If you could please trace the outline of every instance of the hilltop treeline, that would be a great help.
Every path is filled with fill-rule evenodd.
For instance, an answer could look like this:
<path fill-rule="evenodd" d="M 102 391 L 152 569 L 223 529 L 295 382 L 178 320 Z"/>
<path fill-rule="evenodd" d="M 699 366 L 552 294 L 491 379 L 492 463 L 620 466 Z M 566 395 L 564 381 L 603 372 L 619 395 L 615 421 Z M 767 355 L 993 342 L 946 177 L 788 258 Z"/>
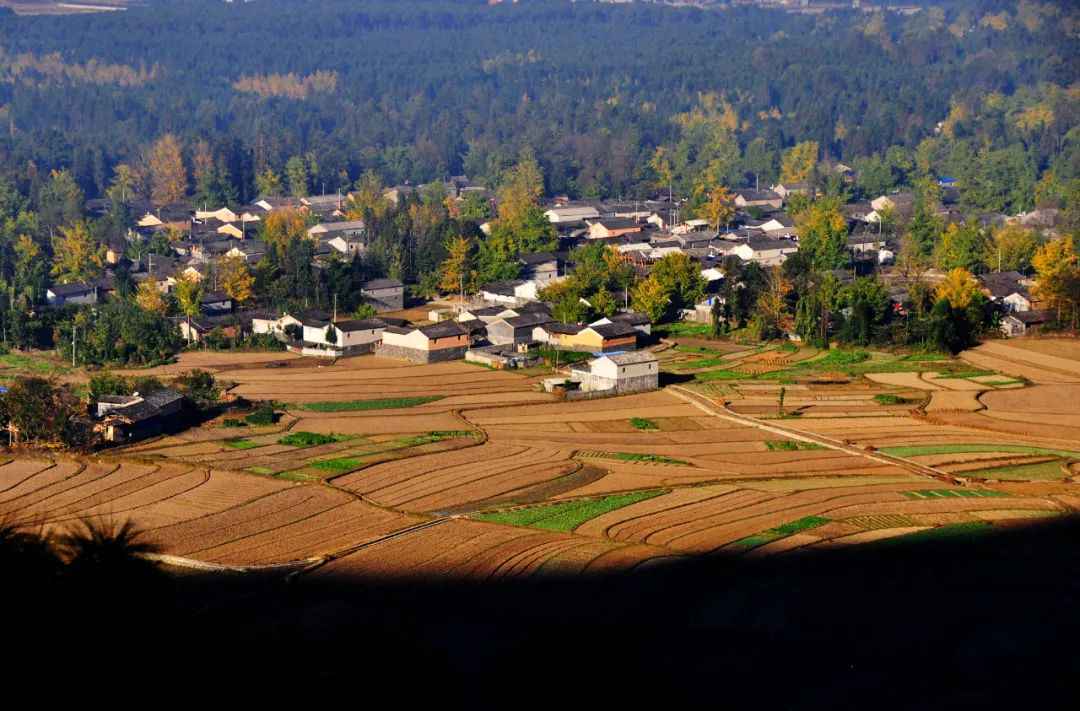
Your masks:
<path fill-rule="evenodd" d="M 153 140 L 172 132 L 188 148 L 206 140 L 239 201 L 259 193 L 256 177 L 270 169 L 282 175 L 290 158 L 302 157 L 308 165 L 311 191 L 343 189 L 370 169 L 388 184 L 426 181 L 462 173 L 492 185 L 526 145 L 541 158 L 547 191 L 585 197 L 642 196 L 666 181 L 687 192 L 706 169 L 731 185 L 778 179 L 783 151 L 800 142 L 815 142 L 821 158 L 864 163 L 874 191 L 903 183 L 915 168 L 951 175 L 976 187 L 969 194 L 972 208 L 1016 210 L 1032 207 L 1034 185 L 1046 172 L 1065 184 L 1077 175 L 1077 12 L 1073 4 L 966 0 L 907 16 L 850 10 L 810 16 L 749 8 L 718 10 L 542 1 L 491 7 L 480 0 L 269 1 L 250 4 L 195 0 L 90 16 L 6 18 L 0 29 L 0 99 L 0 169 L 25 185 L 57 168 L 69 168 L 87 196 L 103 195 L 117 164 L 131 164 Z"/>

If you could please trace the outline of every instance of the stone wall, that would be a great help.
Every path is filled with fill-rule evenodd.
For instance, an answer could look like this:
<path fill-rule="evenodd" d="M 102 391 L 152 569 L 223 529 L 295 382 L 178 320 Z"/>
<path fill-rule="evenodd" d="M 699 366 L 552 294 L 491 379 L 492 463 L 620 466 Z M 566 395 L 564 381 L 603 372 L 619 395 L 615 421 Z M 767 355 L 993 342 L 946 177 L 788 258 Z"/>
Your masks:
<path fill-rule="evenodd" d="M 450 361 L 462 359 L 469 347 L 465 346 L 428 351 L 391 345 L 382 343 L 375 350 L 375 356 L 407 361 L 419 364 Z"/>

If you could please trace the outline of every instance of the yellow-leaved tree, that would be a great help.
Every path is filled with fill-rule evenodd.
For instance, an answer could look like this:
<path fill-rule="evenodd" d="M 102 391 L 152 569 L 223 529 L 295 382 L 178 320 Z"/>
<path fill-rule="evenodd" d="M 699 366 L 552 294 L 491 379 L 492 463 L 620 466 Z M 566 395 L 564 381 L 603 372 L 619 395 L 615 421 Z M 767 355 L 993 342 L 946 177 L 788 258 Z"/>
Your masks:
<path fill-rule="evenodd" d="M 64 284 L 90 281 L 100 275 L 104 264 L 104 248 L 93 240 L 86 223 L 80 220 L 69 227 L 59 227 L 59 234 L 53 238 L 54 261 L 51 273 L 58 282 Z"/>
<path fill-rule="evenodd" d="M 1046 307 L 1055 311 L 1059 323 L 1066 323 L 1074 329 L 1080 324 L 1080 259 L 1076 253 L 1072 240 L 1068 237 L 1062 237 L 1046 243 L 1037 251 L 1032 259 L 1032 263 L 1037 273 L 1035 295 L 1045 303 Z"/>
<path fill-rule="evenodd" d="M 713 230 L 719 230 L 721 225 L 727 225 L 735 215 L 734 195 L 725 187 L 721 186 L 712 190 L 709 194 L 708 199 L 702 207 L 702 211 Z"/>
<path fill-rule="evenodd" d="M 980 290 L 979 283 L 973 275 L 968 270 L 961 267 L 957 267 L 949 271 L 946 277 L 937 287 L 936 296 L 938 300 L 944 299 L 948 301 L 953 309 L 965 309 L 970 305 Z"/>
<path fill-rule="evenodd" d="M 797 144 L 783 153 L 780 181 L 784 183 L 803 182 L 810 178 L 817 164 L 819 152 L 819 144 L 815 141 L 805 141 Z"/>
<path fill-rule="evenodd" d="M 155 205 L 160 206 L 182 201 L 187 191 L 187 174 L 183 161 L 181 147 L 178 139 L 172 134 L 166 134 L 153 144 L 146 158 L 147 168 L 150 179 L 151 200 Z"/>
<path fill-rule="evenodd" d="M 445 245 L 448 253 L 447 257 L 440 266 L 440 278 L 439 287 L 443 292 L 452 293 L 459 293 L 470 288 L 474 270 L 473 243 L 468 237 L 458 236 L 449 239 Z"/>
<path fill-rule="evenodd" d="M 244 258 L 239 256 L 230 256 L 222 260 L 219 271 L 219 277 L 221 288 L 235 303 L 242 306 L 251 301 L 254 294 L 255 279 Z"/>
<path fill-rule="evenodd" d="M 167 310 L 167 303 L 162 293 L 153 279 L 146 279 L 140 283 L 136 291 L 135 300 L 137 305 L 144 310 L 150 312 L 164 315 Z"/>

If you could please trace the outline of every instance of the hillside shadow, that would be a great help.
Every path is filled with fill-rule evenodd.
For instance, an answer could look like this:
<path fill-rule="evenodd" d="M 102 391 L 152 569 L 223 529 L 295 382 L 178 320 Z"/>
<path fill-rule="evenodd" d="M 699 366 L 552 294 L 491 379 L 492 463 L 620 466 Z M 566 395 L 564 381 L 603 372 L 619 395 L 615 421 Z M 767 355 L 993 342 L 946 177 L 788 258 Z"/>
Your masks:
<path fill-rule="evenodd" d="M 110 649 L 124 650 L 124 678 L 158 674 L 164 668 L 197 674 L 199 684 L 287 685 L 292 681 L 342 683 L 342 689 L 392 691 L 413 702 L 433 696 L 443 704 L 465 699 L 477 707 L 536 702 L 580 704 L 592 699 L 640 701 L 662 692 L 666 709 L 694 701 L 727 708 L 903 708 L 998 707 L 1020 702 L 1027 708 L 1063 707 L 1080 668 L 1074 645 L 1080 631 L 1080 521 L 1076 518 L 962 540 L 880 544 L 845 550 L 758 560 L 710 557 L 607 577 L 462 584 L 432 579 L 396 580 L 369 576 L 325 575 L 284 583 L 280 575 L 207 574 L 184 571 L 155 582 L 119 580 L 88 592 L 12 578 L 4 593 L 17 596 L 4 608 L 21 610 L 7 624 L 6 641 L 19 651 L 7 671 L 13 674 L 56 674 L 39 662 L 60 649 L 80 649 L 91 640 L 97 652 L 64 677 L 114 672 Z"/>

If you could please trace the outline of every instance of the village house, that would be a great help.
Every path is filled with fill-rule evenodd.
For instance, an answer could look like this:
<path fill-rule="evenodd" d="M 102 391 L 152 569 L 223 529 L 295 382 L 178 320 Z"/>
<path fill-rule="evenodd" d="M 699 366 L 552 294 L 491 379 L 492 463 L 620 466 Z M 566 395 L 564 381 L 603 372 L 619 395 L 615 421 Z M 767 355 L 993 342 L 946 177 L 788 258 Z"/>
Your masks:
<path fill-rule="evenodd" d="M 1034 334 L 1039 332 L 1043 326 L 1053 320 L 1052 312 L 1044 310 L 1036 311 L 1018 311 L 1007 314 L 1001 321 L 1001 332 L 1007 337 L 1014 337 Z"/>
<path fill-rule="evenodd" d="M 308 318 L 303 321 L 303 344 L 302 353 L 306 355 L 316 355 L 324 357 L 341 357 L 374 352 L 381 341 L 387 323 L 378 318 L 342 320 L 332 322 Z"/>
<path fill-rule="evenodd" d="M 558 206 L 547 210 L 544 214 L 550 223 L 557 225 L 572 225 L 581 224 L 590 220 L 596 220 L 600 218 L 599 211 L 593 206 Z"/>
<path fill-rule="evenodd" d="M 128 442 L 159 434 L 170 424 L 170 419 L 180 415 L 183 404 L 183 395 L 169 389 L 162 389 L 145 395 L 135 394 L 128 396 L 103 396 L 98 400 L 96 414 L 99 421 L 94 428 L 107 442 Z"/>
<path fill-rule="evenodd" d="M 891 211 L 899 215 L 909 215 L 913 211 L 914 201 L 914 195 L 909 192 L 898 192 L 892 194 L 880 196 L 871 201 L 871 206 L 875 212 L 875 216 L 868 216 L 868 221 L 876 222 L 879 221 L 881 214 L 886 211 Z"/>
<path fill-rule="evenodd" d="M 523 276 L 527 280 L 536 282 L 541 285 L 546 285 L 557 280 L 560 275 L 562 264 L 558 255 L 550 252 L 542 252 L 538 253 L 522 255 L 519 259 L 523 266 Z"/>
<path fill-rule="evenodd" d="M 732 252 L 744 261 L 752 261 L 765 266 L 782 265 L 789 255 L 798 252 L 798 244 L 791 240 L 750 237 L 750 239 L 736 247 Z"/>
<path fill-rule="evenodd" d="M 369 280 L 361 285 L 361 294 L 367 303 L 373 306 L 377 312 L 397 311 L 404 308 L 404 285 L 399 280 L 384 278 Z"/>
<path fill-rule="evenodd" d="M 846 243 L 847 248 L 856 256 L 876 256 L 886 245 L 885 240 L 881 234 L 873 232 L 865 232 L 851 233 L 847 238 Z"/>
<path fill-rule="evenodd" d="M 439 323 L 421 327 L 413 326 L 389 326 L 384 330 L 381 344 L 377 346 L 375 352 L 377 356 L 404 360 L 421 364 L 461 359 L 471 345 L 469 329 L 454 321 L 445 321 Z"/>
<path fill-rule="evenodd" d="M 752 207 L 766 209 L 781 209 L 784 197 L 772 190 L 741 189 L 734 191 L 734 203 L 737 208 L 744 209 Z"/>
<path fill-rule="evenodd" d="M 345 196 L 339 194 L 312 195 L 300 198 L 300 202 L 301 208 L 313 214 L 320 216 L 329 216 L 338 217 L 343 215 L 342 211 L 345 203 Z"/>
<path fill-rule="evenodd" d="M 46 301 L 49 305 L 58 307 L 71 304 L 80 305 L 96 304 L 99 300 L 100 292 L 99 284 L 95 282 L 89 283 L 77 283 L 49 286 L 46 291 Z"/>
<path fill-rule="evenodd" d="M 636 349 L 639 330 L 632 325 L 619 321 L 585 326 L 553 322 L 537 326 L 534 330 L 534 340 L 550 344 L 554 348 L 578 352 L 601 353 Z"/>
<path fill-rule="evenodd" d="M 255 239 L 244 239 L 230 246 L 229 251 L 225 253 L 225 257 L 239 257 L 244 259 L 249 264 L 257 263 L 265 256 L 267 249 L 266 245 L 263 241 Z"/>
<path fill-rule="evenodd" d="M 799 182 L 782 183 L 772 186 L 771 190 L 778 195 L 786 202 L 792 195 L 810 195 L 812 190 L 810 184 L 804 181 Z"/>
<path fill-rule="evenodd" d="M 290 197 L 262 197 L 254 203 L 254 206 L 268 212 L 275 210 L 290 209 L 297 209 L 301 207 L 301 203 L 298 198 Z"/>
<path fill-rule="evenodd" d="M 608 218 L 591 221 L 589 223 L 589 230 L 588 235 L 589 239 L 606 239 L 642 233 L 642 225 L 634 220 L 623 218 Z"/>
<path fill-rule="evenodd" d="M 978 277 L 984 294 L 1010 312 L 1026 312 L 1033 310 L 1033 300 L 1028 287 L 1033 283 L 1020 272 L 1014 271 L 983 274 Z"/>
<path fill-rule="evenodd" d="M 362 220 L 352 220 L 348 221 L 328 222 L 319 223 L 308 228 L 307 234 L 310 238 L 317 239 L 329 238 L 337 236 L 348 238 L 363 238 L 367 233 L 366 223 Z"/>
<path fill-rule="evenodd" d="M 586 368 L 572 368 L 571 373 L 571 380 L 579 382 L 582 390 L 588 392 L 605 392 L 609 391 L 613 394 L 623 394 L 656 390 L 659 386 L 659 363 L 655 354 L 647 351 L 604 355 L 589 361 Z"/>
<path fill-rule="evenodd" d="M 192 220 L 192 212 L 187 205 L 179 204 L 161 206 L 153 211 L 146 212 L 136 223 L 136 227 L 154 230 L 173 228 L 179 230 L 184 230 L 190 228 Z"/>
<path fill-rule="evenodd" d="M 499 304 L 514 307 L 518 306 L 528 301 L 535 301 L 538 297 L 538 287 L 536 281 L 510 280 L 490 283 L 480 287 L 479 294 L 480 298 L 491 304 Z"/>
<path fill-rule="evenodd" d="M 531 313 L 518 316 L 496 319 L 486 325 L 487 339 L 494 345 L 525 345 L 535 342 L 533 335 L 535 328 L 553 320 L 549 315 L 542 313 Z"/>

